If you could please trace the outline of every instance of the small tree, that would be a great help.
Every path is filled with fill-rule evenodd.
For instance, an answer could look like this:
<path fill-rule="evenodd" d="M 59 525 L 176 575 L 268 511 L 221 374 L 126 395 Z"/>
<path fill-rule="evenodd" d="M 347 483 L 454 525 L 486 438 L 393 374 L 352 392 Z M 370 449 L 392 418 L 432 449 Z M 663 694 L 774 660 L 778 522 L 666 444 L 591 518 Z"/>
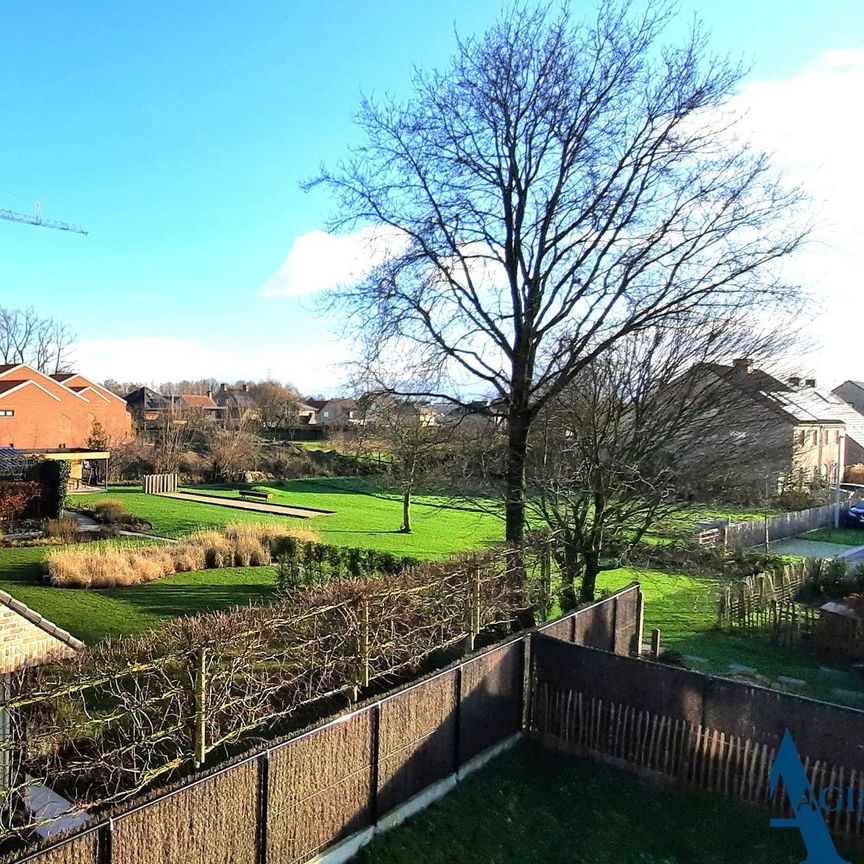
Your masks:
<path fill-rule="evenodd" d="M 408 400 L 398 400 L 386 395 L 366 397 L 367 410 L 365 428 L 371 432 L 375 439 L 387 448 L 390 459 L 390 471 L 400 488 L 402 499 L 402 519 L 399 531 L 403 533 L 412 533 L 411 502 L 414 491 L 424 479 L 428 481 L 433 470 L 439 466 L 444 456 L 443 448 L 452 435 L 452 427 L 437 424 L 434 414 L 423 404 Z"/>
<path fill-rule="evenodd" d="M 269 430 L 290 428 L 299 424 L 299 407 L 302 402 L 299 392 L 291 386 L 272 379 L 252 384 L 249 390 L 258 411 L 258 418 L 262 427 Z"/>
<path fill-rule="evenodd" d="M 529 460 L 530 508 L 534 522 L 544 525 L 553 537 L 564 584 L 565 603 L 576 603 L 576 582 L 580 583 L 579 599 L 594 600 L 597 576 L 605 568 L 617 568 L 653 528 L 693 503 L 694 490 L 710 486 L 713 478 L 722 486 L 729 474 L 761 473 L 759 466 L 776 466 L 790 459 L 772 413 L 762 404 L 737 396 L 724 375 L 703 375 L 705 369 L 729 368 L 710 363 L 738 347 L 766 353 L 778 349 L 778 337 L 768 334 L 752 335 L 729 321 L 719 329 L 698 319 L 625 339 L 581 373 L 571 386 L 548 403 L 538 420 L 536 440 Z"/>
<path fill-rule="evenodd" d="M 191 434 L 186 424 L 167 419 L 156 432 L 152 456 L 153 460 L 153 468 L 156 473 L 175 473 L 179 471 L 183 455 L 188 450 L 191 440 Z"/>
<path fill-rule="evenodd" d="M 247 421 L 240 428 L 232 430 L 222 429 L 216 430 L 209 442 L 209 454 L 212 461 L 214 477 L 218 479 L 231 479 L 242 472 L 254 470 L 261 455 L 262 440 L 251 428 Z"/>

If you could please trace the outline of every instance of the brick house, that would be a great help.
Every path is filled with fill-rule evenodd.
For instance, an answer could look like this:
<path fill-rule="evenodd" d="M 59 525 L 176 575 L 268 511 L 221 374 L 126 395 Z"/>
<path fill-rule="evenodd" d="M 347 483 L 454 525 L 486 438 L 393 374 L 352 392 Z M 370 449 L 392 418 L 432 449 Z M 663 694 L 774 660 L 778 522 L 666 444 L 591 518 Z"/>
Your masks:
<path fill-rule="evenodd" d="M 217 404 L 213 397 L 212 390 L 206 394 L 181 394 L 173 399 L 174 413 L 180 418 L 195 416 L 208 421 L 215 422 L 219 421 L 225 410 Z"/>
<path fill-rule="evenodd" d="M 700 376 L 716 395 L 717 405 L 723 404 L 722 425 L 737 425 L 743 448 L 754 455 L 750 467 L 756 472 L 775 476 L 787 486 L 800 486 L 812 482 L 830 483 L 835 479 L 837 466 L 846 464 L 848 406 L 834 396 L 817 391 L 815 380 L 793 377 L 783 381 L 755 367 L 749 359 L 741 358 L 728 365 L 712 363 L 698 364 L 687 374 Z"/>
<path fill-rule="evenodd" d="M 833 390 L 832 393 L 837 397 L 849 405 L 860 414 L 864 415 L 864 382 L 858 381 L 847 380 Z"/>
<path fill-rule="evenodd" d="M 334 429 L 346 429 L 363 425 L 363 412 L 356 399 L 348 398 L 334 398 L 326 401 L 319 409 L 317 413 L 317 424 Z"/>
<path fill-rule="evenodd" d="M 227 426 L 237 426 L 249 422 L 255 422 L 260 418 L 258 407 L 247 384 L 243 384 L 238 387 L 229 387 L 226 383 L 222 383 L 214 395 L 215 402 L 222 411 L 222 421 Z"/>
<path fill-rule="evenodd" d="M 59 449 L 86 449 L 94 423 L 98 422 L 111 441 L 123 441 L 131 437 L 131 421 L 125 400 L 76 373 L 64 373 L 53 376 L 44 374 L 25 364 L 0 364 L 0 445 L 14 447 L 20 450 Z"/>
<path fill-rule="evenodd" d="M 125 401 L 134 420 L 143 429 L 152 428 L 160 425 L 164 417 L 170 415 L 172 407 L 171 399 L 146 386 L 143 386 L 125 395 Z"/>
<path fill-rule="evenodd" d="M 70 478 L 74 486 L 83 478 L 84 462 L 103 461 L 109 457 L 109 451 L 88 449 L 88 442 L 95 424 L 99 424 L 109 441 L 121 442 L 129 439 L 133 431 L 125 400 L 77 373 L 45 374 L 25 364 L 0 364 L 0 447 L 10 447 L 29 455 L 38 455 L 70 462 Z"/>

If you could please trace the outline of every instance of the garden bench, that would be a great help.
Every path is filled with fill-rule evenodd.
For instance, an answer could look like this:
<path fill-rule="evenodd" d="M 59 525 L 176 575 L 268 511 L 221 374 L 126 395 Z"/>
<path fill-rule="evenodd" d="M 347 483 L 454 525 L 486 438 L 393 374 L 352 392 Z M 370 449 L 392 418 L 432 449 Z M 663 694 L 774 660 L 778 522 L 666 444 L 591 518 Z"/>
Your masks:
<path fill-rule="evenodd" d="M 273 493 L 255 490 L 240 490 L 239 495 L 243 498 L 248 498 L 258 500 L 270 500 Z"/>

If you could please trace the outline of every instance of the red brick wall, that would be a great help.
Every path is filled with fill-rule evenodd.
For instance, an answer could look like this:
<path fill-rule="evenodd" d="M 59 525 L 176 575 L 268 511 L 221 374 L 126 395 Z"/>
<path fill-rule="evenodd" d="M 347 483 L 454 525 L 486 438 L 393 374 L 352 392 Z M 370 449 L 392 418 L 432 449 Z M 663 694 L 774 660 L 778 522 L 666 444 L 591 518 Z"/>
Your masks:
<path fill-rule="evenodd" d="M 87 447 L 93 421 L 99 420 L 112 442 L 124 441 L 131 436 L 131 418 L 123 401 L 97 390 L 88 390 L 78 394 L 59 383 L 33 370 L 23 368 L 7 371 L 0 378 L 13 381 L 27 378 L 36 382 L 41 386 L 28 385 L 9 393 L 0 394 L 0 409 L 12 409 L 15 413 L 14 417 L 0 417 L 0 446 L 14 446 L 21 449 L 56 448 L 62 445 L 70 449 Z M 80 387 L 88 382 L 77 377 L 68 382 Z"/>

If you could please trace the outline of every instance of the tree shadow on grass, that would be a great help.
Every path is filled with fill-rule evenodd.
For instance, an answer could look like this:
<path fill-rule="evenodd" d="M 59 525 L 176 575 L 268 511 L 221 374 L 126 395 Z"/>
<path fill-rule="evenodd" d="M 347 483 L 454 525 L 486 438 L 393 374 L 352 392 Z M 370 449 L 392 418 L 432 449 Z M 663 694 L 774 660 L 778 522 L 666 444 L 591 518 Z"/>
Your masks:
<path fill-rule="evenodd" d="M 161 582 L 156 582 L 144 585 L 122 588 L 100 589 L 100 593 L 133 606 L 144 613 L 165 618 L 191 615 L 273 600 L 276 592 L 273 582 L 237 584 L 172 584 Z"/>

